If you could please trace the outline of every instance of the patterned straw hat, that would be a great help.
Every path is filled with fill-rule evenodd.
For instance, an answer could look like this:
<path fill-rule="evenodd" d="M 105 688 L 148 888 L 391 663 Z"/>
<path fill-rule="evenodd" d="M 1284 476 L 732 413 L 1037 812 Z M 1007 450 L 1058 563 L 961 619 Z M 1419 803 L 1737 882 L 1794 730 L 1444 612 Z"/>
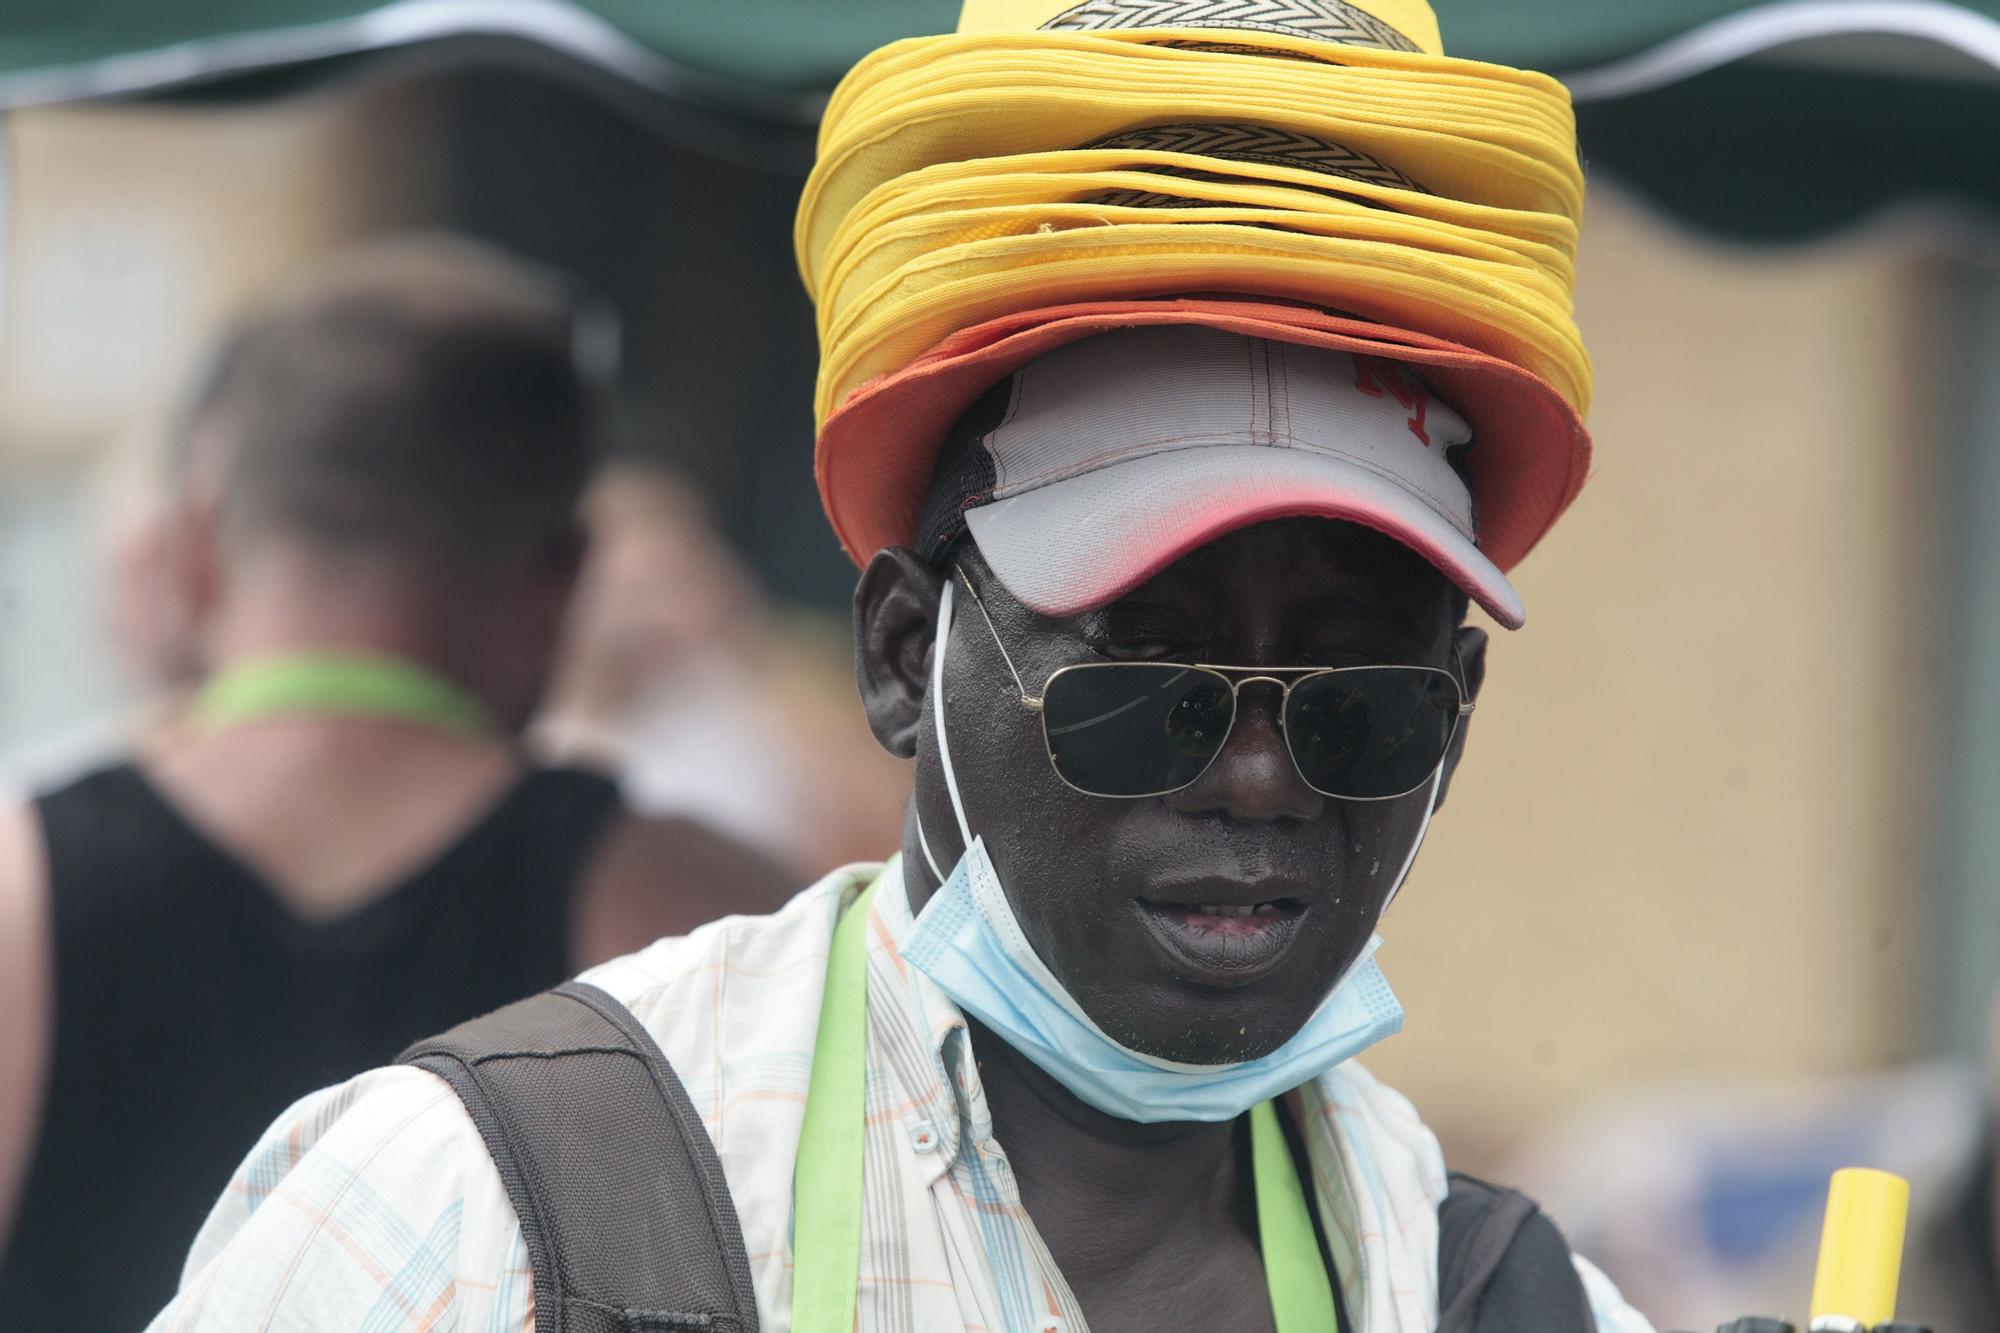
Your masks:
<path fill-rule="evenodd" d="M 1546 76 L 1444 56 L 1432 10 L 1416 0 L 968 0 L 957 34 L 893 43 L 858 65 L 832 97 L 796 228 L 802 271 L 818 305 L 822 346 L 817 473 L 833 526 L 856 559 L 911 539 L 945 427 L 1032 355 L 1113 327 L 1206 321 L 1224 306 L 1238 334 L 1415 363 L 1474 429 L 1466 460 L 1482 560 L 1503 571 L 1521 558 L 1574 497 L 1587 470 L 1589 367 L 1570 309 L 1581 186 L 1567 94 Z"/>

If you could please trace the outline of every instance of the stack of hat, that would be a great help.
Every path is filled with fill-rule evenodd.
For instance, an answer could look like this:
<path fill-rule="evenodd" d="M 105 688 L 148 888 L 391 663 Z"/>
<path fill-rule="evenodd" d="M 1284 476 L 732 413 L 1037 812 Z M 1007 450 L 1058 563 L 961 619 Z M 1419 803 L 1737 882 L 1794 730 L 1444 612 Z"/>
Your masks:
<path fill-rule="evenodd" d="M 1426 0 L 967 0 L 958 33 L 893 43 L 860 62 L 831 98 L 796 226 L 799 263 L 820 315 L 817 476 L 833 527 L 855 558 L 910 540 L 944 431 L 981 393 L 1035 357 L 1082 336 L 1137 325 L 1189 323 L 1408 363 L 1469 421 L 1477 444 L 1466 457 L 1481 552 L 1503 571 L 1522 558 L 1575 496 L 1587 470 L 1590 367 L 1572 317 L 1573 267 L 1583 189 L 1567 92 L 1544 75 L 1447 57 Z"/>

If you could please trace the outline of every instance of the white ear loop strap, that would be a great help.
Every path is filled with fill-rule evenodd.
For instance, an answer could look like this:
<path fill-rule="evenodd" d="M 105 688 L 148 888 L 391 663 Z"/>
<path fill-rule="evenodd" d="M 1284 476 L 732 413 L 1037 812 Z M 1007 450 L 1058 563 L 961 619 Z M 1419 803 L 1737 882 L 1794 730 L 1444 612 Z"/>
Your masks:
<path fill-rule="evenodd" d="M 1431 782 L 1425 813 L 1416 837 L 1387 899 L 1384 904 L 1384 912 L 1395 899 L 1402 887 L 1422 845 L 1435 810 L 1442 783 L 1443 767 L 1441 762 Z"/>
<path fill-rule="evenodd" d="M 931 688 L 938 748 L 942 771 L 964 846 L 970 848 L 973 837 L 956 782 L 946 732 L 944 685 L 946 653 L 953 616 L 954 582 L 948 578 L 944 584 L 940 602 L 938 635 L 933 657 L 933 670 Z"/>
<path fill-rule="evenodd" d="M 937 629 L 932 656 L 932 675 L 930 689 L 939 757 L 948 793 L 965 848 L 970 849 L 973 838 L 957 786 L 948 744 L 944 704 L 944 669 L 954 606 L 954 581 L 947 576 L 942 588 Z M 942 882 L 945 876 L 928 843 L 919 813 L 917 817 L 917 829 L 920 847 L 935 878 Z"/>
<path fill-rule="evenodd" d="M 923 828 L 921 815 L 916 816 L 916 829 L 919 840 L 920 849 L 935 879 L 941 884 L 945 877 L 930 848 Z"/>

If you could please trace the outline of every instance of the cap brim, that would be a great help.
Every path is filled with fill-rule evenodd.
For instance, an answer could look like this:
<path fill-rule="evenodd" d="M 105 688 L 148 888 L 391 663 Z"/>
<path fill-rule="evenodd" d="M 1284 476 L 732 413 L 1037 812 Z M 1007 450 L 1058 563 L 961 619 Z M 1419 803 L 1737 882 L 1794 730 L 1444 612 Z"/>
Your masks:
<path fill-rule="evenodd" d="M 1067 616 L 1115 600 L 1195 549 L 1228 532 L 1265 520 L 1304 515 L 1354 522 L 1384 533 L 1416 551 L 1508 629 L 1520 628 L 1526 618 L 1520 598 L 1503 573 L 1441 513 L 1400 485 L 1362 467 L 1317 451 L 1244 444 L 1189 448 L 1137 457 L 970 509 L 964 515 L 982 556 L 1014 598 L 1043 615 Z"/>
<path fill-rule="evenodd" d="M 1497 572 L 1512 569 L 1575 497 L 1585 480 L 1590 452 L 1589 436 L 1576 412 L 1548 382 L 1511 362 L 1428 335 L 1280 302 L 1222 298 L 1074 302 L 990 320 L 946 339 L 903 370 L 861 386 L 828 418 L 817 439 L 816 472 L 826 512 L 845 550 L 860 564 L 884 547 L 911 544 L 939 449 L 952 423 L 987 389 L 1041 354 L 1082 338 L 1120 328 L 1175 324 L 1202 325 L 1274 340 L 1380 357 L 1410 364 L 1470 423 L 1476 441 L 1465 458 L 1477 515 L 1480 559 Z M 1356 501 L 1343 517 L 1367 523 Z M 1388 511 L 1376 526 L 1392 531 Z"/>

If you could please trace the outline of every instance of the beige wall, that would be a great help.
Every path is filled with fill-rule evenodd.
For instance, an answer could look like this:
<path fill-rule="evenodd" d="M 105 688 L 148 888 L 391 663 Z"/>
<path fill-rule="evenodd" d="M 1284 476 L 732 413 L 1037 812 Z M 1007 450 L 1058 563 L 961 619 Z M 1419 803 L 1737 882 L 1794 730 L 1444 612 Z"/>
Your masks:
<path fill-rule="evenodd" d="M 210 109 L 100 106 L 27 110 L 0 121 L 9 141 L 4 330 L 0 345 L 0 474 L 68 460 L 172 402 L 213 331 L 256 290 L 309 258 L 397 218 L 434 215 L 435 158 L 426 131 L 432 119 L 412 112 L 413 88 L 348 95 L 322 95 Z"/>
<path fill-rule="evenodd" d="M 1748 1074 L 1865 1066 L 1905 1049 L 1921 996 L 1910 980 L 1926 926 L 1919 910 L 1928 869 L 1920 764 L 1935 664 L 1930 623 L 1932 466 L 1919 361 L 1925 326 L 1919 265 L 1895 243 L 1856 242 L 1790 256 L 1704 247 L 1599 189 L 1587 227 L 1579 304 L 1598 372 L 1593 477 L 1573 511 L 1516 574 L 1531 620 L 1519 635 L 1497 634 L 1469 757 L 1409 887 L 1389 918 L 1382 961 L 1409 1009 L 1407 1031 L 1372 1059 L 1474 1158 L 1501 1147 L 1528 1115 L 1566 1109 L 1598 1091 L 1684 1073 Z"/>

